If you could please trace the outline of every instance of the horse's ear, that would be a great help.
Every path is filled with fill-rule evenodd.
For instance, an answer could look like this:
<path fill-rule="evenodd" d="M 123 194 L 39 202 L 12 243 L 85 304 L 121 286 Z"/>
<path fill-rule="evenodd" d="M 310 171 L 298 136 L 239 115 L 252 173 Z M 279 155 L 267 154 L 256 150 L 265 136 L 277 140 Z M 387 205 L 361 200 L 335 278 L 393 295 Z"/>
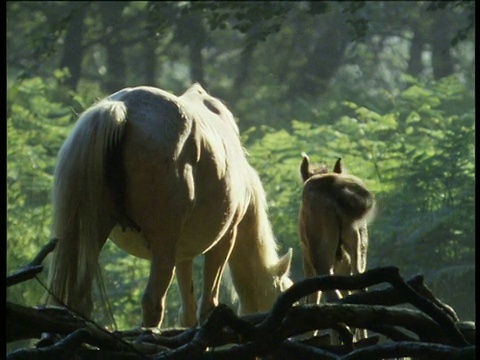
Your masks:
<path fill-rule="evenodd" d="M 341 158 L 338 158 L 338 159 L 335 164 L 334 167 L 333 172 L 340 174 L 343 172 L 343 168 L 341 162 Z"/>
<path fill-rule="evenodd" d="M 290 271 L 292 256 L 292 252 L 293 252 L 292 248 L 289 248 L 288 252 L 280 258 L 276 264 L 272 266 L 272 273 L 277 276 L 281 277 L 288 274 Z"/>
<path fill-rule="evenodd" d="M 309 159 L 307 154 L 306 153 L 302 153 L 302 155 L 303 159 L 300 167 L 300 171 L 302 178 L 304 182 L 311 176 L 311 173 L 309 171 Z"/>

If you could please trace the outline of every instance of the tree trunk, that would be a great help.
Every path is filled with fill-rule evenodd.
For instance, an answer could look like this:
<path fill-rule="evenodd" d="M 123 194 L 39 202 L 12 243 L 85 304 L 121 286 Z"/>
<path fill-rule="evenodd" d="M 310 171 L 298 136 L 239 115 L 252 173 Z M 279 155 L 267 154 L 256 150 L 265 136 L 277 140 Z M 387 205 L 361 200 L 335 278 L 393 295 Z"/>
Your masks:
<path fill-rule="evenodd" d="M 247 42 L 246 47 L 242 50 L 238 66 L 238 70 L 234 85 L 234 93 L 241 94 L 244 86 L 249 76 L 255 46 L 252 45 Z"/>
<path fill-rule="evenodd" d="M 206 39 L 206 33 L 200 17 L 196 16 L 191 16 L 188 22 L 190 35 L 189 40 L 189 53 L 191 72 L 191 82 L 199 82 L 203 86 L 208 87 L 205 80 L 204 69 L 204 65 L 203 61 L 202 50 L 204 48 Z"/>
<path fill-rule="evenodd" d="M 421 58 L 424 45 L 425 42 L 421 34 L 419 29 L 415 26 L 414 30 L 413 28 L 414 33 L 413 37 L 411 41 L 410 52 L 410 56 L 408 64 L 407 73 L 413 76 L 417 76 L 421 73 L 423 69 L 422 60 Z"/>
<path fill-rule="evenodd" d="M 204 67 L 202 51 L 205 45 L 207 35 L 201 17 L 196 14 L 190 14 L 182 17 L 178 20 L 175 35 L 176 41 L 181 44 L 187 46 L 190 65 L 190 74 L 191 82 L 199 82 L 203 87 L 207 87 L 204 74 Z"/>
<path fill-rule="evenodd" d="M 453 62 L 450 52 L 450 42 L 451 38 L 450 21 L 447 11 L 443 10 L 437 10 L 434 16 L 434 20 L 431 29 L 432 62 L 432 65 L 434 77 L 437 80 L 450 75 L 453 74 L 454 69 Z"/>
<path fill-rule="evenodd" d="M 122 29 L 122 21 L 121 14 L 123 10 L 128 3 L 113 1 L 111 2 L 99 2 L 100 13 L 104 29 L 106 35 L 103 44 L 107 54 L 107 71 L 106 78 L 103 84 L 104 89 L 109 93 L 115 92 L 121 89 L 125 86 L 126 76 L 126 63 L 123 54 L 122 37 L 121 39 L 120 32 Z"/>
<path fill-rule="evenodd" d="M 84 26 L 84 19 L 86 15 L 86 7 L 84 3 L 78 2 L 71 2 L 71 16 L 65 37 L 62 57 L 60 63 L 60 68 L 67 68 L 71 76 L 62 83 L 70 89 L 75 90 L 78 84 L 81 73 L 81 64 L 83 57 L 82 39 Z"/>
<path fill-rule="evenodd" d="M 147 39 L 144 44 L 143 48 L 144 58 L 144 85 L 155 86 L 156 84 L 156 72 L 157 68 L 156 63 L 155 47 L 154 40 L 150 39 Z"/>
<path fill-rule="evenodd" d="M 345 23 L 337 18 L 326 18 L 325 21 L 329 23 L 325 25 L 326 30 L 317 41 L 313 50 L 310 54 L 306 54 L 308 60 L 304 68 L 304 72 L 299 81 L 293 88 L 294 92 L 292 95 L 297 96 L 299 95 L 316 96 L 320 95 L 327 91 L 329 82 L 336 72 L 339 67 L 343 62 L 343 55 L 349 40 Z"/>

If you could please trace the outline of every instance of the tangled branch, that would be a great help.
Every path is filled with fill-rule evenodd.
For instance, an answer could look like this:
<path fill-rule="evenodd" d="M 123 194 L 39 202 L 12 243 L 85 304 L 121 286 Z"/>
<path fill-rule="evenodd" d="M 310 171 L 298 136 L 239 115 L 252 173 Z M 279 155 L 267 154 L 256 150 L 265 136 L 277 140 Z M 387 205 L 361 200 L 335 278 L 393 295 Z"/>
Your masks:
<path fill-rule="evenodd" d="M 402 278 L 398 269 L 394 267 L 381 267 L 353 276 L 324 276 L 306 279 L 295 284 L 278 298 L 270 312 L 238 317 L 226 304 L 216 307 L 202 326 L 188 329 L 169 329 L 163 330 L 142 328 L 125 331 L 110 332 L 83 318 L 66 308 L 49 306 L 29 307 L 7 302 L 7 343 L 18 340 L 41 338 L 44 333 L 54 334 L 59 337 L 58 341 L 40 341 L 35 348 L 19 349 L 8 354 L 7 359 L 48 359 L 60 357 L 76 357 L 82 359 L 208 359 L 253 359 L 261 357 L 271 359 L 377 359 L 397 357 L 426 357 L 438 359 L 475 359 L 475 324 L 460 322 L 453 309 L 436 298 L 423 282 L 423 277 L 417 276 L 407 281 Z M 303 335 L 312 331 L 339 328 L 346 332 L 350 328 L 362 328 L 370 331 L 371 336 L 354 343 L 351 335 L 338 346 L 329 345 L 322 336 L 301 339 Z M 362 290 L 364 291 L 342 299 L 338 302 L 321 305 L 302 305 L 298 302 L 315 291 L 335 290 Z M 30 278 L 33 270 L 56 245 L 52 240 L 27 267 L 7 279 L 7 287 Z M 391 286 L 381 289 L 365 290 L 387 282 Z M 411 304 L 414 308 L 408 309 L 397 305 Z M 378 343 L 381 336 L 388 338 L 386 342 Z"/>

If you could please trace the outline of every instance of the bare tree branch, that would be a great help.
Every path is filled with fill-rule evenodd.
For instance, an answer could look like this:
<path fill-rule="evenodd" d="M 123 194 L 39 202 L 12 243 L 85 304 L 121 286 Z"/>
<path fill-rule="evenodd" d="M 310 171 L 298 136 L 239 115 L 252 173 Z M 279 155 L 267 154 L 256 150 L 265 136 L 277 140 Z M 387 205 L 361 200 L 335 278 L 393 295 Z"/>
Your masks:
<path fill-rule="evenodd" d="M 282 359 L 367 359 L 391 357 L 418 356 L 439 359 L 473 359 L 475 354 L 475 323 L 459 322 L 454 310 L 436 298 L 423 283 L 423 277 L 418 276 L 404 282 L 396 267 L 383 267 L 352 276 L 322 276 L 303 280 L 295 284 L 278 298 L 270 312 L 253 314 L 239 317 L 226 305 L 220 305 L 214 309 L 203 325 L 195 328 L 158 330 L 142 328 L 125 331 L 110 332 L 64 307 L 43 306 L 39 307 L 27 307 L 7 302 L 7 324 L 6 337 L 7 343 L 17 340 L 39 338 L 45 333 L 55 334 L 62 339 L 58 341 L 40 341 L 36 348 L 20 349 L 7 355 L 8 360 L 65 358 L 92 359 L 206 359 L 254 359 L 267 356 L 269 360 Z M 314 291 L 336 290 L 362 290 L 363 292 L 349 296 L 337 302 L 320 305 L 300 305 L 301 300 Z M 7 281 L 11 285 L 30 278 L 34 268 L 39 265 L 56 244 L 53 239 L 25 269 L 15 274 L 15 278 Z M 305 334 L 325 329 L 345 332 L 343 344 L 335 346 L 327 344 L 322 337 L 305 338 Z M 353 344 L 349 328 L 366 329 L 377 334 Z M 390 287 L 378 290 L 366 289 L 384 283 L 390 283 Z M 388 341 L 383 344 L 378 344 L 379 335 L 385 335 Z M 403 304 L 413 305 L 416 309 L 395 306 Z"/>
<path fill-rule="evenodd" d="M 43 266 L 41 264 L 47 255 L 54 250 L 58 239 L 51 239 L 40 251 L 33 261 L 23 268 L 11 275 L 7 276 L 6 282 L 8 287 L 15 284 L 28 280 L 34 277 L 43 270 Z"/>

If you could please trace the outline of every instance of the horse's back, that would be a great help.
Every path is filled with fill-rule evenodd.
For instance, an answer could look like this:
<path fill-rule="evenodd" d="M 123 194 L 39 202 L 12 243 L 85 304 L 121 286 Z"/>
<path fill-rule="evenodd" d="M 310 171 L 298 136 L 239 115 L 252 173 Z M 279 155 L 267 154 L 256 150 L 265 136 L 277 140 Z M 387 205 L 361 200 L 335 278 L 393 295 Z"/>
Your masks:
<path fill-rule="evenodd" d="M 222 156 L 231 158 L 238 155 L 238 160 L 245 158 L 238 136 L 238 129 L 232 115 L 222 102 L 211 96 L 198 84 L 194 84 L 182 95 L 178 97 L 168 92 L 154 87 L 144 86 L 123 89 L 116 93 L 109 96 L 110 100 L 122 101 L 126 106 L 128 112 L 127 137 L 126 141 L 129 151 L 135 151 L 135 146 L 141 149 L 142 156 L 146 154 L 145 148 L 151 147 L 155 149 L 157 157 L 160 153 L 164 153 L 183 161 L 182 155 L 186 157 L 188 161 L 199 161 L 199 154 L 191 150 L 206 152 L 217 157 Z M 187 140 L 193 143 L 191 149 L 182 149 L 186 146 L 190 145 Z M 224 146 L 228 142 L 228 147 Z"/>

